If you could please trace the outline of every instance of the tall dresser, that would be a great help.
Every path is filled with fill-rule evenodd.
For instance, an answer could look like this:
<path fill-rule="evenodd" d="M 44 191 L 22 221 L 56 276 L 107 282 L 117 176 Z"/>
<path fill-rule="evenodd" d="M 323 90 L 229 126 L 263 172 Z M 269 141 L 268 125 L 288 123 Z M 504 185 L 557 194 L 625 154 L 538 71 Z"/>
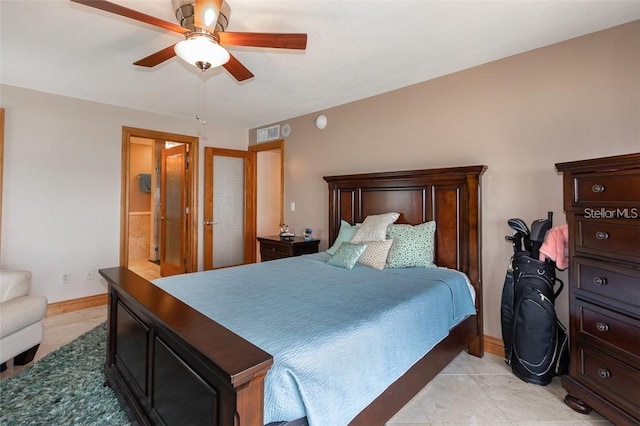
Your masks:
<path fill-rule="evenodd" d="M 571 358 L 569 374 L 562 377 L 562 386 L 568 391 L 564 401 L 576 411 L 588 413 L 592 408 L 617 425 L 640 425 L 640 153 L 556 164 L 556 169 L 563 174 L 564 207 L 569 228 L 569 254 L 570 258 L 569 279 Z"/>

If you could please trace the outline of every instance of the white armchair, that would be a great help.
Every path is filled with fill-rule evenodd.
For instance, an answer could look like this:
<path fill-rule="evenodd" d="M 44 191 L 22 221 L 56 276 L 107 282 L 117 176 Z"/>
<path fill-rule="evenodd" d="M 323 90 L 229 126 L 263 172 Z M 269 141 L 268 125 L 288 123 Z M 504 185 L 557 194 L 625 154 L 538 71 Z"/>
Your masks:
<path fill-rule="evenodd" d="M 30 295 L 31 285 L 31 273 L 27 271 L 18 271 L 0 270 L 0 371 L 4 371 L 7 367 L 5 363 L 13 357 L 15 365 L 24 365 L 32 361 L 43 338 L 44 323 L 47 307 L 47 297 Z"/>

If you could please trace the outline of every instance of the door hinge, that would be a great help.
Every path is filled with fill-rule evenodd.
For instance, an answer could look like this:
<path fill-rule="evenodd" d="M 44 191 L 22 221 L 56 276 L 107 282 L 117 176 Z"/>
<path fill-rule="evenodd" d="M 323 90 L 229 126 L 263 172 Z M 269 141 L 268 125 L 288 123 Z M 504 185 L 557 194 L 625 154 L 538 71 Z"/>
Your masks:
<path fill-rule="evenodd" d="M 189 206 L 185 207 L 185 214 L 188 215 L 189 213 L 189 207 L 187 207 Z"/>
<path fill-rule="evenodd" d="M 185 160 L 186 164 L 186 168 L 187 170 L 189 169 L 190 161 L 190 156 L 188 152 L 187 152 Z"/>

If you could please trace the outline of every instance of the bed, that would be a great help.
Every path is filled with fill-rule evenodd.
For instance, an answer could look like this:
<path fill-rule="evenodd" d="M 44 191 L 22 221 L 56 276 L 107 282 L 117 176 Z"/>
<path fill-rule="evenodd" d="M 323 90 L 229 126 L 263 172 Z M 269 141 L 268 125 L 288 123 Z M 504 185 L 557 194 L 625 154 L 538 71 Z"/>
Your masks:
<path fill-rule="evenodd" d="M 107 379 L 129 416 L 144 424 L 200 424 L 251 426 L 264 424 L 265 377 L 274 363 L 272 355 L 173 295 L 124 268 L 118 267 L 99 271 L 109 284 L 108 344 L 105 371 Z M 382 425 L 389 419 L 464 349 L 477 356 L 483 356 L 480 207 L 480 178 L 486 166 L 459 167 L 324 177 L 329 187 L 329 246 L 337 238 L 341 221 L 360 224 L 367 216 L 393 211 L 401 213 L 396 223 L 417 225 L 429 221 L 436 221 L 435 260 L 437 265 L 463 272 L 475 290 L 475 315 L 469 316 L 450 330 L 449 334 L 383 390 L 377 397 L 350 420 L 351 425 Z M 357 391 L 357 381 L 352 387 Z"/>

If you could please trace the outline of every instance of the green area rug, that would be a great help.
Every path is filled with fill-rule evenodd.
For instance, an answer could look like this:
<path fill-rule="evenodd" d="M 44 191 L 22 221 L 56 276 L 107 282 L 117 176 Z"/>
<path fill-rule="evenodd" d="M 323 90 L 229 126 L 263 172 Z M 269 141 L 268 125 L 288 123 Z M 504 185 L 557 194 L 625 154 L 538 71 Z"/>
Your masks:
<path fill-rule="evenodd" d="M 29 366 L 15 376 L 0 382 L 0 425 L 126 425 L 130 424 L 129 420 L 119 404 L 115 394 L 110 387 L 104 385 L 105 381 L 103 367 L 106 357 L 106 345 L 107 339 L 106 324 L 104 323 L 95 328 Z"/>

